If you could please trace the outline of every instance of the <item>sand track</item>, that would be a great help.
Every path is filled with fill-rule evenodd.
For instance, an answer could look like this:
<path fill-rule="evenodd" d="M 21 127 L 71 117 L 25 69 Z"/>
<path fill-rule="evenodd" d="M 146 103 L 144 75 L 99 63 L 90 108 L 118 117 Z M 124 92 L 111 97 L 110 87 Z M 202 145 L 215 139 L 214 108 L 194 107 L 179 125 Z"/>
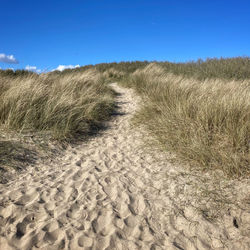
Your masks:
<path fill-rule="evenodd" d="M 113 84 L 113 88 L 120 94 L 117 98 L 119 113 L 109 123 L 109 128 L 86 143 L 67 150 L 65 156 L 57 162 L 30 168 L 15 180 L 0 186 L 0 250 L 17 249 L 111 249 L 211 249 L 248 249 L 250 243 L 245 226 L 242 230 L 233 225 L 233 216 L 228 216 L 228 224 L 222 225 L 213 224 L 198 214 L 188 201 L 192 198 L 185 194 L 190 191 L 184 176 L 177 177 L 180 170 L 164 160 L 164 155 L 158 154 L 156 158 L 151 154 L 144 151 L 141 146 L 143 137 L 146 133 L 130 126 L 130 119 L 138 107 L 139 98 L 134 95 L 132 90 L 125 89 Z M 245 212 L 244 218 L 250 214 Z"/>

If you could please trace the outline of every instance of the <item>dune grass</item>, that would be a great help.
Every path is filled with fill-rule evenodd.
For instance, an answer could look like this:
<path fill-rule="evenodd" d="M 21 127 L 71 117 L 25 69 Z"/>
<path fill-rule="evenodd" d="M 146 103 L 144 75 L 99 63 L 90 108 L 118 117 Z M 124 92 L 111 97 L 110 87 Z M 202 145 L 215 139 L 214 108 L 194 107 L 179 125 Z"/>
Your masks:
<path fill-rule="evenodd" d="M 250 79 L 250 57 L 236 57 L 232 58 L 209 58 L 205 60 L 199 59 L 196 61 L 192 61 L 184 63 L 179 63 L 161 62 L 160 65 L 164 68 L 166 72 L 170 72 L 176 75 L 181 75 L 183 76 L 195 78 L 200 80 L 204 80 L 209 78 L 226 79 L 243 80 Z"/>
<path fill-rule="evenodd" d="M 244 80 L 206 79 L 202 80 L 195 77 L 191 78 L 184 75 L 178 75 L 170 73 L 163 67 L 158 64 L 151 64 L 142 69 L 138 70 L 122 81 L 125 86 L 134 88 L 143 98 L 143 104 L 141 109 L 136 116 L 135 121 L 144 124 L 158 140 L 165 149 L 175 152 L 182 159 L 188 161 L 193 165 L 212 170 L 219 169 L 230 177 L 236 177 L 250 175 L 250 157 L 249 153 L 250 127 L 250 81 Z"/>
<path fill-rule="evenodd" d="M 212 170 L 219 169 L 230 177 L 249 176 L 250 170 L 249 142 L 250 138 L 250 57 L 232 58 L 210 59 L 184 63 L 158 62 L 160 63 L 138 62 L 105 63 L 94 65 L 90 65 L 61 72 L 57 71 L 39 75 L 25 71 L 0 70 L 0 131 L 39 134 L 45 132 L 55 139 L 61 141 L 70 140 L 80 134 L 89 133 L 99 127 L 103 120 L 107 120 L 114 108 L 114 92 L 107 86 L 107 82 L 119 81 L 125 86 L 133 88 L 143 97 L 143 104 L 141 110 L 137 113 L 135 121 L 144 124 L 158 140 L 164 149 L 175 152 L 179 158 L 188 161 L 190 165 Z M 9 151 L 1 150 L 5 156 Z M 0 147 L 4 149 L 3 142 Z"/>
<path fill-rule="evenodd" d="M 116 73 L 112 77 L 118 76 L 117 80 L 121 79 L 121 73 L 125 77 L 133 73 L 138 69 L 142 69 L 151 63 L 156 63 L 161 66 L 166 72 L 193 78 L 200 80 L 204 80 L 209 78 L 243 80 L 250 79 L 250 57 L 235 57 L 233 58 L 215 58 L 199 59 L 195 61 L 182 62 L 176 63 L 165 61 L 159 62 L 153 61 L 137 61 L 113 63 L 102 63 L 94 65 L 88 65 L 73 69 L 68 69 L 61 72 L 56 72 L 59 74 L 66 74 L 69 72 L 83 72 L 89 69 L 96 69 L 98 72 L 103 73 L 109 71 L 115 71 Z M 24 74 L 25 72 L 21 71 L 17 71 L 18 74 Z M 14 74 L 10 70 L 9 74 L 10 73 Z"/>
<path fill-rule="evenodd" d="M 74 141 L 78 138 L 84 138 L 100 129 L 103 124 L 102 122 L 110 117 L 115 107 L 114 100 L 114 91 L 106 84 L 103 75 L 92 68 L 83 72 L 70 72 L 62 74 L 53 73 L 37 75 L 33 73 L 21 72 L 14 74 L 11 72 L 5 72 L 0 75 L 0 166 L 0 172 L 4 172 L 4 169 L 14 169 L 18 170 L 31 160 L 30 152 L 40 151 L 41 148 L 43 152 L 48 151 L 48 149 L 44 149 L 44 145 L 50 145 L 45 141 L 56 141 L 52 143 L 63 144 Z M 30 140 L 25 139 L 29 135 Z"/>
<path fill-rule="evenodd" d="M 152 61 L 127 61 L 108 63 L 102 63 L 94 65 L 88 65 L 73 69 L 67 69 L 62 72 L 58 71 L 53 72 L 48 74 L 54 74 L 62 75 L 70 73 L 82 73 L 90 69 L 94 69 L 101 73 L 105 73 L 107 77 L 107 71 L 111 72 L 110 75 L 114 80 L 117 75 L 117 80 L 121 79 L 121 73 L 123 78 L 135 72 L 136 70 L 144 68 L 151 63 L 156 63 L 161 66 L 166 72 L 193 78 L 200 80 L 204 80 L 209 78 L 243 80 L 250 79 L 250 57 L 235 57 L 231 58 L 215 58 L 199 59 L 195 61 L 182 62 L 176 63 L 165 61 L 160 62 Z M 19 70 L 14 72 L 11 70 L 6 71 L 0 70 L 0 74 L 18 75 L 22 75 L 27 74 L 27 71 Z M 116 73 L 112 75 L 112 71 Z"/>
<path fill-rule="evenodd" d="M 0 87 L 2 91 L 0 94 L 0 127 L 8 129 L 13 129 L 19 131 L 49 131 L 54 138 L 59 139 L 66 139 L 71 137 L 78 133 L 88 132 L 92 127 L 97 125 L 103 120 L 108 118 L 114 106 L 113 99 L 113 92 L 108 88 L 100 74 L 94 70 L 89 70 L 83 73 L 70 73 L 62 75 L 53 74 L 47 75 L 38 75 L 34 74 L 26 76 L 12 78 L 6 77 L 2 77 L 0 81 Z"/>

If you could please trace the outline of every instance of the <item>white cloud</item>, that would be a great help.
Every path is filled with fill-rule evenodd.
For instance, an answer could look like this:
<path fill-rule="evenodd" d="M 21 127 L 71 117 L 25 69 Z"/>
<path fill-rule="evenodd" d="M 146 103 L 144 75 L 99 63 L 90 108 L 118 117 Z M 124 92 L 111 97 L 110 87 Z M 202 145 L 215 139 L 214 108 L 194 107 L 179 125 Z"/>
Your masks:
<path fill-rule="evenodd" d="M 28 65 L 25 67 L 25 70 L 32 71 L 37 73 L 41 73 L 41 71 L 39 68 L 38 70 L 36 66 L 32 66 Z"/>
<path fill-rule="evenodd" d="M 17 59 L 14 59 L 16 58 L 12 55 L 6 55 L 2 53 L 1 55 L 0 53 L 0 62 L 11 64 L 17 64 L 19 63 Z"/>
<path fill-rule="evenodd" d="M 51 71 L 59 70 L 57 71 L 62 71 L 66 69 L 72 69 L 80 67 L 79 63 L 78 65 L 60 65 L 55 69 Z"/>

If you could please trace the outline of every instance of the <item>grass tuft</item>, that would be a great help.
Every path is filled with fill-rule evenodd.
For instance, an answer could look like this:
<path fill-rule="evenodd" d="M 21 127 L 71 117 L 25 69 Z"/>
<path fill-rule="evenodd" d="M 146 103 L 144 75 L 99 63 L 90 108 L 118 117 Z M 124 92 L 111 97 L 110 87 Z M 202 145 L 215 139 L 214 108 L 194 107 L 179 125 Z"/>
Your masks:
<path fill-rule="evenodd" d="M 136 122 L 145 124 L 149 130 L 156 136 L 158 140 L 166 150 L 174 151 L 179 157 L 205 169 L 219 169 L 231 177 L 245 176 L 250 174 L 249 136 L 250 124 L 250 82 L 242 80 L 208 79 L 200 80 L 196 78 L 187 78 L 186 76 L 170 74 L 160 65 L 154 63 L 147 66 L 143 69 L 138 70 L 129 76 L 123 84 L 136 90 L 143 97 L 143 104 L 141 109 L 136 116 Z"/>
<path fill-rule="evenodd" d="M 104 80 L 100 73 L 92 69 L 82 73 L 54 74 L 44 74 L 40 75 L 32 74 L 27 76 L 15 77 L 0 77 L 0 87 L 2 91 L 0 94 L 0 126 L 6 129 L 10 129 L 18 131 L 50 131 L 52 137 L 56 139 L 66 139 L 74 136 L 79 133 L 88 132 L 92 127 L 97 126 L 102 121 L 108 118 L 114 107 L 113 98 L 114 94 L 104 82 Z"/>
<path fill-rule="evenodd" d="M 106 83 L 102 73 L 97 72 L 95 69 L 89 69 L 83 72 L 69 72 L 61 74 L 57 72 L 53 72 L 40 75 L 23 71 L 18 72 L 8 71 L 0 72 L 0 178 L 0 182 L 5 182 L 5 173 L 12 169 L 17 170 L 24 169 L 26 165 L 32 163 L 37 159 L 43 159 L 45 155 L 49 157 L 54 150 L 53 143 L 57 143 L 57 149 L 69 142 L 75 142 L 77 138 L 86 138 L 86 136 L 96 132 L 102 126 L 102 122 L 110 117 L 115 107 L 114 100 L 115 93 Z"/>

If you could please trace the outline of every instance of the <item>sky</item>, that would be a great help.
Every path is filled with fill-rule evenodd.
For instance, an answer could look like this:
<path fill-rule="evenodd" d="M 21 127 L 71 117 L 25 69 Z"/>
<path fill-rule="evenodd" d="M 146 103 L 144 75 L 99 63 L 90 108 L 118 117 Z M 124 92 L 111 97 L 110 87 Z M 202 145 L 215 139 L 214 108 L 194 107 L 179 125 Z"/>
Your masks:
<path fill-rule="evenodd" d="M 0 0 L 0 68 L 26 69 L 41 72 L 72 67 L 108 62 L 133 61 L 137 60 L 183 62 L 200 58 L 250 56 L 250 0 L 212 0 L 208 1 L 202 0 L 69 0 L 49 0 Z"/>

